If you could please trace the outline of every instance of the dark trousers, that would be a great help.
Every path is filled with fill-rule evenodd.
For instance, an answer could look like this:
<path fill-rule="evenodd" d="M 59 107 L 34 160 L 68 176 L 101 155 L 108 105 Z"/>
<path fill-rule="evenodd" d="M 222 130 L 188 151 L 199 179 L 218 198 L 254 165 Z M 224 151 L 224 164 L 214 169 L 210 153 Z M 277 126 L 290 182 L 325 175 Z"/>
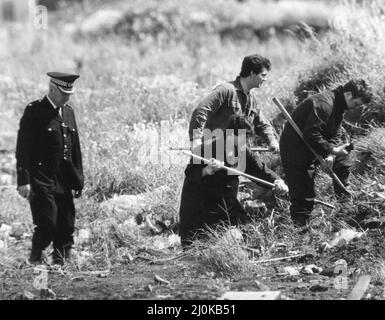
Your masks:
<path fill-rule="evenodd" d="M 219 224 L 232 225 L 236 225 L 247 222 L 248 218 L 247 213 L 237 199 L 237 192 L 233 190 L 226 191 L 222 193 L 221 197 L 215 199 L 211 199 L 207 192 L 200 190 L 198 186 L 187 183 L 186 182 L 182 191 L 182 197 L 179 215 L 179 233 L 182 245 L 185 248 L 192 244 L 193 241 L 197 239 L 204 239 L 206 235 L 204 229 L 208 226 L 212 228 Z"/>
<path fill-rule="evenodd" d="M 303 222 L 308 219 L 313 209 L 315 197 L 314 182 L 316 171 L 315 161 L 309 165 L 303 165 L 291 162 L 283 156 L 282 161 L 286 181 L 289 189 L 290 202 L 291 201 L 290 213 L 293 220 Z M 349 157 L 336 157 L 333 167 L 333 170 L 344 186 L 348 186 L 349 180 L 350 166 L 351 166 Z M 334 189 L 337 196 L 338 197 L 344 196 L 344 190 L 333 181 Z"/>
<path fill-rule="evenodd" d="M 69 191 L 60 193 L 47 192 L 36 194 L 32 194 L 30 201 L 30 205 L 34 224 L 36 225 L 33 236 L 32 241 L 33 246 L 43 250 L 52 242 L 54 247 L 59 249 L 71 247 L 74 243 L 73 238 L 75 219 L 75 210 L 72 193 Z"/>

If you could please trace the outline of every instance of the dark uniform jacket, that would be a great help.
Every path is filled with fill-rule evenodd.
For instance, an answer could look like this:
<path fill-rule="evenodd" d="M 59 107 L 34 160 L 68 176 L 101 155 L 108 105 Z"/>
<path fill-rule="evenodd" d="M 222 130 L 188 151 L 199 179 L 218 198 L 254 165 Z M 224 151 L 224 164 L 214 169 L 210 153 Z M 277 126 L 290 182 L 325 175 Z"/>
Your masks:
<path fill-rule="evenodd" d="M 272 126 L 264 116 L 257 104 L 256 98 L 251 92 L 247 95 L 243 92 L 239 77 L 234 81 L 222 84 L 216 87 L 198 106 L 193 112 L 190 122 L 189 129 L 189 133 L 190 141 L 194 139 L 203 137 L 203 129 L 208 129 L 212 131 L 215 129 L 225 129 L 229 118 L 232 114 L 246 115 L 250 122 L 254 124 L 255 133 L 263 137 L 269 143 L 276 140 Z"/>
<path fill-rule="evenodd" d="M 342 90 L 342 86 L 334 90 L 322 92 L 309 97 L 300 103 L 296 108 L 291 115 L 294 121 L 302 132 L 305 140 L 313 149 L 317 153 L 324 158 L 330 154 L 332 147 L 340 143 L 341 124 L 344 113 L 347 109 L 347 105 Z M 298 165 L 308 165 L 314 161 L 314 156 L 291 126 L 290 123 L 286 123 L 285 127 L 282 133 L 280 141 L 281 156 L 292 163 Z"/>
<path fill-rule="evenodd" d="M 180 222 L 179 227 L 182 244 L 186 244 L 186 239 L 191 239 L 193 233 L 204 227 L 204 225 L 212 225 L 222 221 L 234 224 L 245 221 L 247 217 L 246 213 L 237 199 L 239 180 L 238 176 L 229 174 L 225 169 L 217 171 L 214 175 L 202 177 L 202 169 L 207 165 L 202 163 L 198 164 L 193 164 L 192 159 L 185 169 L 185 178 L 182 192 L 180 210 Z M 245 162 L 246 166 L 244 172 L 269 182 L 273 182 L 280 178 L 254 155 L 247 148 Z M 237 164 L 232 165 L 227 162 L 225 157 L 219 157 L 216 154 L 216 141 L 209 144 L 213 153 L 212 157 L 220 160 L 224 160 L 226 166 L 235 168 Z M 201 155 L 204 155 L 204 148 L 208 145 L 202 146 Z"/>
<path fill-rule="evenodd" d="M 68 105 L 64 105 L 62 109 L 62 117 L 49 101 L 46 96 L 44 99 L 33 102 L 26 107 L 23 115 L 20 121 L 20 126 L 18 134 L 16 150 L 17 170 L 17 181 L 18 185 L 31 184 L 33 192 L 37 192 L 42 191 L 55 192 L 61 189 L 70 189 L 80 191 L 83 187 L 84 180 L 83 176 L 82 159 L 78 132 L 73 109 Z"/>

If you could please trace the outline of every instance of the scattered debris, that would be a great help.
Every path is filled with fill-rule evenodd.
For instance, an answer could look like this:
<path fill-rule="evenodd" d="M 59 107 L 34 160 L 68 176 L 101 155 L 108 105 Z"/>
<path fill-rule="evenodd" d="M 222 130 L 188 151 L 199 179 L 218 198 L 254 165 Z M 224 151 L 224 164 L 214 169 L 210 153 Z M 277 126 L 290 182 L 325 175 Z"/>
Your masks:
<path fill-rule="evenodd" d="M 252 262 L 255 264 L 264 263 L 274 262 L 276 261 L 289 260 L 291 259 L 303 257 L 309 255 L 307 254 L 297 254 L 293 255 L 284 257 L 275 258 L 264 260 L 260 260 Z"/>
<path fill-rule="evenodd" d="M 333 247 L 340 246 L 346 244 L 347 244 L 354 239 L 360 238 L 364 234 L 363 232 L 359 232 L 352 229 L 342 229 L 336 233 L 333 240 L 331 241 L 330 245 Z"/>
<path fill-rule="evenodd" d="M 233 228 L 228 229 L 223 236 L 226 239 L 228 239 L 236 242 L 242 244 L 244 240 L 243 238 L 243 234 L 241 230 L 235 227 L 231 227 Z"/>
<path fill-rule="evenodd" d="M 347 268 L 347 264 L 346 260 L 342 259 L 340 259 L 334 262 L 334 267 L 341 266 L 345 268 Z"/>
<path fill-rule="evenodd" d="M 322 268 L 315 266 L 317 265 L 312 264 L 311 265 L 307 265 L 301 269 L 301 273 L 309 275 L 312 274 L 317 273 L 318 275 L 321 271 L 322 273 Z"/>
<path fill-rule="evenodd" d="M 169 285 L 170 283 L 171 282 L 167 280 L 160 277 L 161 276 L 156 275 L 155 274 L 154 279 L 155 284 L 162 284 Z"/>
<path fill-rule="evenodd" d="M 364 275 L 359 278 L 359 279 L 352 291 L 347 298 L 349 300 L 361 300 L 369 286 L 371 278 L 367 275 Z"/>
<path fill-rule="evenodd" d="M 154 241 L 152 242 L 152 246 L 158 250 L 162 250 L 170 248 L 175 248 L 180 246 L 181 244 L 180 236 L 175 234 L 172 234 L 167 237 L 162 236 L 154 237 Z"/>
<path fill-rule="evenodd" d="M 300 273 L 297 268 L 290 266 L 285 267 L 283 268 L 285 272 L 286 273 L 292 276 L 298 276 Z"/>
<path fill-rule="evenodd" d="M 279 291 L 258 291 L 260 292 L 248 291 L 240 292 L 234 291 L 230 291 L 225 293 L 218 299 L 221 300 L 280 300 L 281 298 L 281 292 Z"/>
<path fill-rule="evenodd" d="M 108 273 L 98 273 L 96 276 L 100 278 L 107 278 L 108 277 Z"/>

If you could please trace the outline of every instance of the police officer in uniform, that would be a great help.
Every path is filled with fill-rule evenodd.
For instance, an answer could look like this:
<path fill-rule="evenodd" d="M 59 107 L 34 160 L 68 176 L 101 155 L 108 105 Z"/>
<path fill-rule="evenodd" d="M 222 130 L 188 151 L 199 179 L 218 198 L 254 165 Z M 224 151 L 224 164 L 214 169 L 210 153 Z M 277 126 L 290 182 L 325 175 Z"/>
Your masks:
<path fill-rule="evenodd" d="M 55 72 L 49 72 L 50 81 L 48 94 L 41 100 L 34 101 L 27 106 L 21 119 L 18 133 L 16 150 L 17 170 L 17 189 L 20 195 L 29 201 L 35 228 L 32 240 L 32 249 L 29 259 L 30 263 L 42 263 L 42 253 L 52 241 L 54 250 L 53 255 L 53 263 L 61 264 L 71 259 L 71 248 L 73 244 L 73 237 L 75 218 L 75 210 L 73 198 L 80 197 L 84 182 L 81 151 L 77 126 L 73 109 L 67 103 L 74 90 L 73 83 L 79 77 L 78 75 Z"/>

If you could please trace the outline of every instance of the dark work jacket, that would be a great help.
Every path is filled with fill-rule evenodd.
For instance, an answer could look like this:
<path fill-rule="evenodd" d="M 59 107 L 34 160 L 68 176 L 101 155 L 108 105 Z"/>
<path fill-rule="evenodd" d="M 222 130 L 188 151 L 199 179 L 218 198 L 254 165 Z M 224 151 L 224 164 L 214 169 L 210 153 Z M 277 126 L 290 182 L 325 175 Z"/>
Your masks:
<path fill-rule="evenodd" d="M 206 225 L 212 225 L 219 222 L 230 222 L 233 226 L 239 222 L 244 222 L 247 216 L 243 208 L 237 199 L 239 180 L 238 175 L 231 175 L 224 169 L 217 171 L 214 175 L 202 177 L 202 169 L 207 165 L 202 163 L 193 164 L 192 159 L 185 169 L 185 178 L 181 197 L 179 229 L 183 246 L 193 237 L 193 234 Z M 272 182 L 280 178 L 254 155 L 247 149 L 245 153 L 245 162 L 246 166 L 244 172 L 248 174 L 267 181 Z M 221 157 L 216 154 L 216 142 L 206 144 L 201 150 L 201 156 L 205 155 L 203 148 L 209 146 L 213 153 L 212 157 L 222 161 L 225 160 L 225 165 L 237 169 L 237 164 L 231 165 L 224 156 Z M 211 158 L 206 156 L 205 158 Z"/>
<path fill-rule="evenodd" d="M 334 90 L 322 92 L 311 96 L 303 101 L 296 107 L 291 116 L 303 134 L 304 138 L 317 154 L 324 158 L 331 153 L 332 147 L 340 144 L 340 136 L 341 124 L 344 114 L 347 109 L 345 98 L 341 87 Z M 284 163 L 290 162 L 295 165 L 308 165 L 314 161 L 315 157 L 302 141 L 289 122 L 287 122 L 281 135 L 280 144 L 281 156 Z"/>
<path fill-rule="evenodd" d="M 240 81 L 240 77 L 237 77 L 234 81 L 228 82 L 217 86 L 204 100 L 200 102 L 197 108 L 193 111 L 189 126 L 189 134 L 190 140 L 204 137 L 204 129 L 212 130 L 219 129 L 225 129 L 229 118 L 235 114 L 247 116 L 248 119 L 254 126 L 255 133 L 261 136 L 266 142 L 270 143 L 276 140 L 273 127 L 265 117 L 258 105 L 256 96 L 251 91 L 246 95 L 243 91 Z"/>
<path fill-rule="evenodd" d="M 62 117 L 54 107 L 45 96 L 42 100 L 34 101 L 27 106 L 21 119 L 18 133 L 16 150 L 17 170 L 17 182 L 19 186 L 30 183 L 34 192 L 54 192 L 58 189 L 75 190 L 82 190 L 84 182 L 81 151 L 77 126 L 75 119 L 74 110 L 68 105 L 64 105 L 62 109 Z"/>

